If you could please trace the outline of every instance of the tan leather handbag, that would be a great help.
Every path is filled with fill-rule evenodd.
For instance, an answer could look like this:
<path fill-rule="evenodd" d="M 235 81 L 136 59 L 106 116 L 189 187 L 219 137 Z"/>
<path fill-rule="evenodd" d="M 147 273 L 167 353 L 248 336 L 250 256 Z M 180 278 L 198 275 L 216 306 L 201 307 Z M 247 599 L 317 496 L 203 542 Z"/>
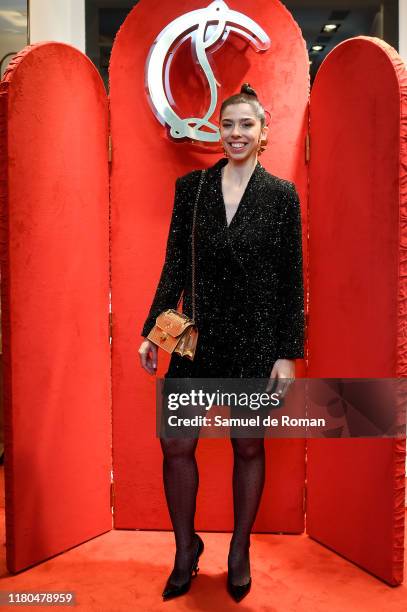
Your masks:
<path fill-rule="evenodd" d="M 156 319 L 156 323 L 146 338 L 169 353 L 175 352 L 181 356 L 193 360 L 195 355 L 198 336 L 198 331 L 195 321 L 195 227 L 197 206 L 206 170 L 202 169 L 193 212 L 192 235 L 192 318 L 174 309 L 168 309 L 162 312 Z"/>

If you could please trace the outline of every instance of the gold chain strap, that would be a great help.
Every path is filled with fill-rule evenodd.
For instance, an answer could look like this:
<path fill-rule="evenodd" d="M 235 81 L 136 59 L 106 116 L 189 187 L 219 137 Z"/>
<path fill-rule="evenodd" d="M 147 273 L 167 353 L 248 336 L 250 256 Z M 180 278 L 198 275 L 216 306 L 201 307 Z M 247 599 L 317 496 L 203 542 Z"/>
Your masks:
<path fill-rule="evenodd" d="M 201 173 L 199 185 L 194 207 L 193 215 L 192 232 L 192 319 L 195 323 L 195 229 L 196 221 L 197 205 L 199 200 L 201 189 L 205 175 L 207 169 L 202 169 Z"/>

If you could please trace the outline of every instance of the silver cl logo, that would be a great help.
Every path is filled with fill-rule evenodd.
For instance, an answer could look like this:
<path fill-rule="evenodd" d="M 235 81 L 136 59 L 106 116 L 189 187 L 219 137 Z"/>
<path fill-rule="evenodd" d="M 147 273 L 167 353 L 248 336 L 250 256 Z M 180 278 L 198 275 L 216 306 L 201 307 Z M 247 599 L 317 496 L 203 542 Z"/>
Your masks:
<path fill-rule="evenodd" d="M 174 139 L 188 138 L 196 141 L 217 142 L 220 138 L 219 128 L 209 121 L 215 110 L 217 102 L 217 84 L 207 56 L 208 51 L 212 53 L 223 45 L 232 30 L 249 41 L 256 51 L 266 51 L 270 46 L 271 40 L 260 26 L 244 14 L 229 9 L 224 0 L 215 0 L 206 7 L 189 12 L 175 19 L 159 33 L 148 54 L 145 73 L 146 87 L 153 112 L 161 123 L 170 127 L 170 134 Z M 209 107 L 205 115 L 200 118 L 196 117 L 180 118 L 169 103 L 172 98 L 169 83 L 169 73 L 171 61 L 176 50 L 190 37 L 195 61 L 199 64 L 206 77 L 210 89 L 211 99 Z M 211 131 L 201 130 L 203 125 Z"/>

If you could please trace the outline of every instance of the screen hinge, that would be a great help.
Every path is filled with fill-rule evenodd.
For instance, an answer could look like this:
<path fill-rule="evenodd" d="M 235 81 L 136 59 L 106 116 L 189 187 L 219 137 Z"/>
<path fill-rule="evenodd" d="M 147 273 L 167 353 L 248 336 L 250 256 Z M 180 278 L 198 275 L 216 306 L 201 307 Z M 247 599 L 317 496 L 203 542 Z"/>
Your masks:
<path fill-rule="evenodd" d="M 305 159 L 306 163 L 308 163 L 310 159 L 310 136 L 309 132 L 307 132 L 305 138 Z"/>
<path fill-rule="evenodd" d="M 306 484 L 304 484 L 303 489 L 303 513 L 306 514 L 307 496 L 307 488 Z"/>
<path fill-rule="evenodd" d="M 114 511 L 115 499 L 114 481 L 111 481 L 110 486 L 110 504 L 112 512 Z"/>
<path fill-rule="evenodd" d="M 109 134 L 108 139 L 108 162 L 111 163 L 112 161 L 112 139 L 111 134 Z"/>

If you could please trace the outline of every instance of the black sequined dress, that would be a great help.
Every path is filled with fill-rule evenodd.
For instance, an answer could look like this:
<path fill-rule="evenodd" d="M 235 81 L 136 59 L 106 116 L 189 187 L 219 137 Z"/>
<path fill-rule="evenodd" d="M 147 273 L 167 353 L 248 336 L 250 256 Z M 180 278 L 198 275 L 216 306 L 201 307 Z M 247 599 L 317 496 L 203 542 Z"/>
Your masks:
<path fill-rule="evenodd" d="M 222 158 L 209 168 L 201 191 L 196 220 L 196 319 L 199 335 L 195 357 L 192 362 L 173 353 L 166 377 L 219 378 L 237 377 L 248 378 L 268 378 L 277 358 L 295 359 L 304 357 L 304 302 L 302 260 L 302 242 L 300 204 L 294 183 L 270 174 L 258 160 L 236 211 L 228 227 L 221 183 L 221 169 L 228 162 L 227 158 Z M 193 208 L 201 171 L 195 170 L 176 179 L 174 206 L 168 237 L 165 262 L 150 310 L 141 332 L 146 338 L 160 312 L 167 308 L 175 308 L 184 289 L 183 312 L 192 317 L 191 286 L 191 236 Z"/>

